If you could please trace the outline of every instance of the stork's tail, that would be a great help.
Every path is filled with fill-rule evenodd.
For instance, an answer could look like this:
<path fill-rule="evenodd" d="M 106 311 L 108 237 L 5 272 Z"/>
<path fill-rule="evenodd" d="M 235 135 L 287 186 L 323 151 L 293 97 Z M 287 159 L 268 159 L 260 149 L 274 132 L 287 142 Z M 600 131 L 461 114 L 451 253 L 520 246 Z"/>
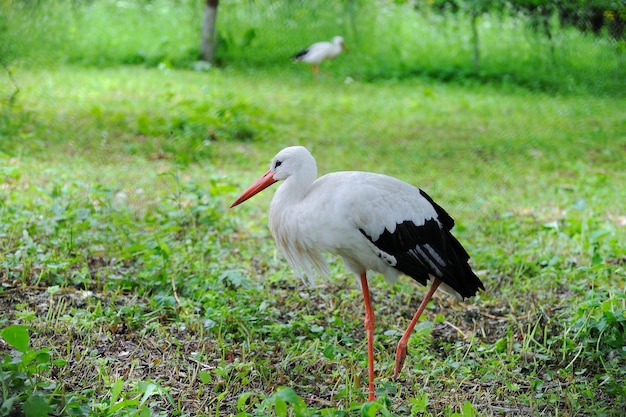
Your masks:
<path fill-rule="evenodd" d="M 308 53 L 308 49 L 305 49 L 292 56 L 292 61 L 295 62 L 301 61 L 304 56 Z"/>
<path fill-rule="evenodd" d="M 456 277 L 453 288 L 464 298 L 473 296 L 477 293 L 479 289 L 485 290 L 484 286 L 479 277 L 474 272 L 468 262 L 470 258 L 468 253 L 458 240 L 448 231 L 448 238 L 454 252 L 458 261 L 455 273 Z"/>

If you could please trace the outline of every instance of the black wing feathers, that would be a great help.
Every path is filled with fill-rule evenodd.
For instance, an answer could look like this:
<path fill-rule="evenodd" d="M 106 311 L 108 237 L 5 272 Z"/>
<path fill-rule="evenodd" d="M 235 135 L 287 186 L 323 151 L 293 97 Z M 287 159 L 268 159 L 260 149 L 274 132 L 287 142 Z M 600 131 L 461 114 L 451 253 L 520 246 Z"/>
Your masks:
<path fill-rule="evenodd" d="M 396 230 L 392 233 L 386 229 L 375 241 L 361 229 L 361 233 L 380 249 L 396 258 L 397 262 L 395 268 L 426 286 L 429 274 L 439 278 L 463 297 L 473 296 L 479 288 L 484 289 L 483 284 L 468 265 L 469 255 L 459 242 L 450 232 L 454 224 L 453 219 L 439 206 L 432 201 L 424 192 L 421 193 L 435 207 L 439 220 L 433 218 L 426 220 L 423 225 L 416 226 L 412 221 L 407 221 L 397 224 Z"/>
<path fill-rule="evenodd" d="M 296 61 L 300 59 L 306 55 L 309 51 L 309 48 L 308 48 L 299 52 L 292 57 L 292 60 Z"/>
<path fill-rule="evenodd" d="M 419 191 L 422 196 L 435 208 L 438 218 L 439 222 L 444 226 L 445 230 L 450 231 L 454 226 L 454 221 L 451 217 L 443 208 L 433 201 L 431 197 L 427 193 L 420 189 Z"/>

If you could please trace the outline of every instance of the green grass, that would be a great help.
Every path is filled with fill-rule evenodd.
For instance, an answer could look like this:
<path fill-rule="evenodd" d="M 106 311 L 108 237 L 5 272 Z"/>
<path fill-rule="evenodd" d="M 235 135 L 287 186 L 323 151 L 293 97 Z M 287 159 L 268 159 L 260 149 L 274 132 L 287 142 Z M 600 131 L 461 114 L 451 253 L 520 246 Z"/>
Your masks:
<path fill-rule="evenodd" d="M 344 83 L 330 76 L 315 84 L 304 73 L 281 78 L 232 70 L 201 72 L 120 67 L 101 70 L 71 66 L 52 69 L 13 68 L 21 89 L 13 105 L 2 109 L 1 304 L 0 328 L 19 323 L 31 327 L 30 350 L 50 349 L 35 367 L 8 364 L 18 356 L 4 344 L 3 396 L 37 394 L 61 415 L 121 415 L 135 411 L 187 415 L 280 415 L 284 406 L 301 415 L 358 415 L 362 412 L 437 415 L 619 415 L 624 411 L 626 371 L 623 334 L 626 321 L 624 251 L 626 237 L 624 203 L 626 136 L 623 99 L 588 95 L 555 96 L 493 86 L 446 84 L 423 80 L 381 83 Z M 372 284 L 377 315 L 377 388 L 384 398 L 373 405 L 365 402 L 366 354 L 360 293 L 353 280 L 337 263 L 330 280 L 309 288 L 297 280 L 276 251 L 265 225 L 270 192 L 232 211 L 226 208 L 238 193 L 263 171 L 276 150 L 291 144 L 306 144 L 317 157 L 321 173 L 349 168 L 386 172 L 423 187 L 457 219 L 456 233 L 468 249 L 488 291 L 462 304 L 439 295 L 409 344 L 410 355 L 399 381 L 392 380 L 394 346 L 425 291 L 404 278 L 394 286 L 377 277 Z M 37 382 L 17 385 L 18 375 L 28 375 Z M 8 82 L 1 93 L 6 98 L 12 90 Z"/>
<path fill-rule="evenodd" d="M 586 36 L 555 24 L 553 42 L 532 31 L 523 16 L 484 15 L 479 19 L 482 59 L 479 72 L 472 70 L 469 17 L 415 11 L 403 3 L 333 2 L 222 2 L 219 18 L 219 68 L 194 72 L 201 1 L 0 2 L 0 54 L 20 90 L 3 70 L 0 91 L 0 417 L 15 408 L 30 416 L 51 415 L 327 416 L 386 415 L 500 416 L 561 415 L 622 416 L 626 410 L 626 212 L 626 134 L 623 43 Z M 425 291 L 405 277 L 394 285 L 376 277 L 371 284 L 377 317 L 376 362 L 378 402 L 366 402 L 366 348 L 361 293 L 340 262 L 331 262 L 332 276 L 310 287 L 297 280 L 275 248 L 266 226 L 271 190 L 230 211 L 227 207 L 262 172 L 278 149 L 295 144 L 307 145 L 317 159 L 320 172 L 357 169 L 387 173 L 422 187 L 456 219 L 455 233 L 467 248 L 487 290 L 464 303 L 436 295 L 410 341 L 409 356 L 399 380 L 392 377 L 395 346 Z M 306 67 L 288 63 L 287 57 L 307 44 L 342 33 L 352 51 L 330 63 L 317 83 Z"/>

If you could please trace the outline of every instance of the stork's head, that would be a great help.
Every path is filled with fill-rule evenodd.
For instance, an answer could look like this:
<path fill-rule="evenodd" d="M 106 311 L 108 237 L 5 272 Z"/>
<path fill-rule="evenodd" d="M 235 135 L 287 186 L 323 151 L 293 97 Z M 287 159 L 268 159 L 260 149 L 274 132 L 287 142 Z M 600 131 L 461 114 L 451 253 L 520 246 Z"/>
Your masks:
<path fill-rule="evenodd" d="M 310 166 L 312 162 L 315 166 L 315 162 L 308 149 L 302 146 L 294 146 L 285 148 L 275 155 L 270 166 L 269 172 L 273 172 L 273 178 L 277 181 L 286 179 L 290 176 L 301 172 Z"/>
<path fill-rule="evenodd" d="M 317 175 L 317 168 L 314 158 L 306 148 L 302 146 L 292 146 L 281 150 L 273 159 L 270 165 L 270 169 L 242 193 L 231 205 L 231 208 L 245 201 L 268 187 L 278 181 L 285 180 L 290 177 L 296 178 L 305 185 L 309 185 L 314 180 Z"/>
<path fill-rule="evenodd" d="M 344 39 L 340 36 L 335 36 L 332 41 L 333 43 L 333 44 L 341 46 L 341 47 L 344 51 L 349 52 L 349 51 L 346 45 L 345 44 Z"/>

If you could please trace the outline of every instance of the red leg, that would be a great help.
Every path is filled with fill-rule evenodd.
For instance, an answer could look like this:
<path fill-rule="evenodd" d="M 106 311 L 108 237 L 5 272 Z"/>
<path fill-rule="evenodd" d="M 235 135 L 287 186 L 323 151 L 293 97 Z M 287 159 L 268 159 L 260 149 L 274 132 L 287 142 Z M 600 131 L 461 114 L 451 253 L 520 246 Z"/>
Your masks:
<path fill-rule="evenodd" d="M 365 318 L 364 322 L 367 334 L 368 346 L 368 378 L 369 392 L 368 401 L 375 401 L 374 380 L 374 353 L 373 349 L 374 337 L 375 319 L 366 273 L 360 275 L 362 289 L 365 305 Z"/>
<path fill-rule="evenodd" d="M 427 304 L 442 281 L 435 277 L 429 290 L 419 306 L 417 311 L 399 342 L 397 347 L 394 374 L 394 378 L 398 376 L 403 366 L 407 353 L 407 346 L 409 338 L 412 332 Z"/>
<path fill-rule="evenodd" d="M 319 75 L 319 64 L 313 64 L 312 69 L 312 71 L 316 80 L 318 79 Z"/>

